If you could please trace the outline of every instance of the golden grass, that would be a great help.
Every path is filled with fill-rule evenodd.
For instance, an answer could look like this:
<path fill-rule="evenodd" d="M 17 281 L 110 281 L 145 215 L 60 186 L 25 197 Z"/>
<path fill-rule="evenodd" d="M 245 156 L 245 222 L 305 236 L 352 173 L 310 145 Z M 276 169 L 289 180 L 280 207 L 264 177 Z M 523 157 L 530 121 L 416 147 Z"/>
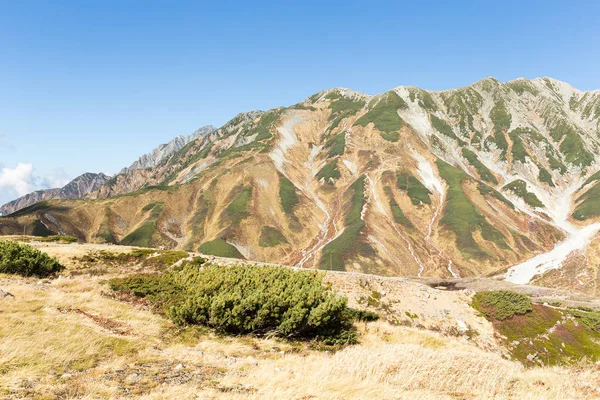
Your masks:
<path fill-rule="evenodd" d="M 444 336 L 437 332 L 391 325 L 383 321 L 359 325 L 361 343 L 334 353 L 311 350 L 307 344 L 248 337 L 220 337 L 202 329 L 177 330 L 170 322 L 148 310 L 103 296 L 102 278 L 83 276 L 40 284 L 36 280 L 0 275 L 0 288 L 14 294 L 15 298 L 0 299 L 0 398 L 73 399 L 358 399 L 600 399 L 600 367 L 585 363 L 571 368 L 545 368 L 525 369 L 518 363 L 506 360 L 495 350 L 484 350 L 476 345 L 477 337 L 472 340 Z"/>

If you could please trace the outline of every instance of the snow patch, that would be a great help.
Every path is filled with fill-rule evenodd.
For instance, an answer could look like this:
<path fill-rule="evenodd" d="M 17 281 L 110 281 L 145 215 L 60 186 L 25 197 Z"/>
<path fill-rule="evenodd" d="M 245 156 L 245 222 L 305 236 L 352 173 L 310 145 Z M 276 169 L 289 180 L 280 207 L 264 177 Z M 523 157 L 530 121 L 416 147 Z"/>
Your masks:
<path fill-rule="evenodd" d="M 346 167 L 352 174 L 352 175 L 356 175 L 358 170 L 358 168 L 356 164 L 350 160 L 345 159 L 344 158 L 343 163 Z"/>
<path fill-rule="evenodd" d="M 594 236 L 600 231 L 600 223 L 596 223 L 585 227 L 573 233 L 564 241 L 560 243 L 551 251 L 537 256 L 518 265 L 511 267 L 505 275 L 505 279 L 510 282 L 520 284 L 527 284 L 536 275 L 541 274 L 550 270 L 560 268 L 562 264 L 572 252 L 585 249 Z"/>
<path fill-rule="evenodd" d="M 277 146 L 269 155 L 278 169 L 282 169 L 285 162 L 287 153 L 290 147 L 297 143 L 297 137 L 294 131 L 294 126 L 303 120 L 299 114 L 289 119 L 281 126 L 277 129 L 280 135 L 280 139 Z"/>

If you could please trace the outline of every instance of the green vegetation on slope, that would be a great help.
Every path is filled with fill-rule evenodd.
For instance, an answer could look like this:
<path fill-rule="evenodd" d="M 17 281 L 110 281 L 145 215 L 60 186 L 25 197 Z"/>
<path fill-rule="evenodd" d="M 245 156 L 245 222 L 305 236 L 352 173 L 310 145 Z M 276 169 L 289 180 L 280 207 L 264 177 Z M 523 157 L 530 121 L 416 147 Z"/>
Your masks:
<path fill-rule="evenodd" d="M 446 136 L 447 136 L 453 139 L 458 139 L 457 137 L 450 126 L 443 120 L 432 114 L 430 115 L 431 121 L 431 123 L 434 129 L 435 129 Z"/>
<path fill-rule="evenodd" d="M 190 239 L 185 246 L 185 250 L 191 251 L 196 240 L 201 239 L 204 235 L 205 224 L 208 215 L 214 208 L 214 202 L 213 193 L 210 189 L 199 194 L 197 199 L 195 208 L 192 217 L 188 220 L 188 225 L 191 229 L 191 235 Z"/>
<path fill-rule="evenodd" d="M 495 330 L 500 336 L 513 358 L 528 366 L 537 365 L 561 365 L 577 363 L 584 359 L 594 362 L 600 360 L 600 333 L 598 329 L 599 313 L 580 310 L 563 310 L 535 304 L 526 296 L 508 291 L 499 291 L 495 292 L 480 292 L 474 296 L 472 305 L 481 312 L 493 325 Z"/>
<path fill-rule="evenodd" d="M 438 159 L 437 164 L 440 175 L 448 183 L 447 204 L 441 222 L 451 230 L 455 234 L 457 247 L 465 258 L 483 258 L 487 257 L 487 253 L 483 251 L 475 241 L 472 234 L 479 229 L 484 240 L 491 241 L 501 248 L 505 249 L 509 248 L 505 241 L 504 235 L 489 223 L 479 212 L 466 196 L 462 188 L 462 182 L 469 177 L 461 170 L 450 165 L 443 161 Z"/>
<path fill-rule="evenodd" d="M 561 174 L 563 174 L 567 171 L 567 167 L 553 155 L 551 151 L 547 150 L 546 152 L 546 156 L 548 160 L 551 169 L 560 171 Z"/>
<path fill-rule="evenodd" d="M 281 174 L 279 174 L 279 194 L 282 208 L 285 213 L 289 215 L 293 215 L 295 206 L 299 203 L 299 198 L 295 186 L 288 178 Z"/>
<path fill-rule="evenodd" d="M 596 183 L 592 188 L 587 191 L 584 195 L 577 199 L 578 202 L 581 202 L 576 208 L 573 213 L 573 217 L 578 220 L 582 221 L 587 219 L 596 217 L 600 216 L 600 183 Z"/>
<path fill-rule="evenodd" d="M 510 127 L 512 119 L 510 113 L 509 113 L 503 100 L 498 100 L 490 112 L 489 116 L 494 126 L 494 131 L 492 136 L 488 137 L 487 141 L 494 143 L 497 148 L 501 150 L 501 158 L 506 160 L 506 152 L 508 149 L 508 143 L 504 134 Z"/>
<path fill-rule="evenodd" d="M 392 142 L 398 142 L 400 136 L 398 132 L 392 132 L 388 133 L 381 133 L 381 137 L 385 140 Z"/>
<path fill-rule="evenodd" d="M 361 110 L 365 105 L 365 100 L 350 98 L 345 97 L 334 91 L 332 91 L 325 96 L 325 98 L 331 100 L 330 107 L 332 111 L 329 118 L 330 124 L 330 130 L 336 129 L 342 120 L 355 114 Z"/>
<path fill-rule="evenodd" d="M 156 230 L 156 222 L 163 213 L 164 205 L 162 202 L 152 202 L 145 206 L 142 210 L 142 212 L 151 213 L 142 224 L 136 229 L 123 238 L 119 244 L 124 245 L 143 247 L 152 247 L 152 238 Z"/>
<path fill-rule="evenodd" d="M 467 148 L 463 148 L 462 153 L 463 157 L 476 169 L 481 179 L 495 185 L 499 184 L 496 178 L 490 170 L 480 161 L 475 153 Z"/>
<path fill-rule="evenodd" d="M 236 247 L 228 243 L 224 239 L 218 238 L 208 242 L 203 243 L 198 247 L 198 251 L 203 254 L 217 256 L 222 257 L 244 259 L 243 255 L 239 251 Z"/>
<path fill-rule="evenodd" d="M 558 143 L 560 142 L 560 150 L 564 155 L 566 161 L 575 165 L 584 167 L 592 164 L 594 160 L 594 155 L 587 150 L 583 141 L 573 126 L 564 120 L 560 120 L 550 130 L 550 134 L 554 140 Z"/>
<path fill-rule="evenodd" d="M 65 268 L 60 264 L 56 258 L 52 258 L 46 254 L 30 246 L 11 241 L 0 241 L 0 273 L 15 274 L 26 276 L 46 277 L 59 272 Z"/>
<path fill-rule="evenodd" d="M 526 92 L 527 92 L 535 96 L 538 95 L 539 91 L 531 84 L 531 82 L 523 80 L 517 80 L 519 81 L 508 82 L 504 84 L 514 91 L 518 94 L 521 95 Z"/>
<path fill-rule="evenodd" d="M 255 139 L 251 142 L 237 147 L 232 147 L 222 150 L 218 155 L 219 158 L 224 159 L 236 157 L 240 155 L 240 153 L 253 150 L 263 151 L 268 150 L 270 139 L 274 136 L 271 132 L 272 127 L 279 119 L 283 110 L 281 108 L 268 111 L 262 115 L 257 123 L 248 129 L 241 132 L 241 136 L 245 137 L 249 137 L 256 135 Z"/>
<path fill-rule="evenodd" d="M 32 234 L 33 236 L 46 237 L 56 235 L 58 233 L 51 230 L 40 220 L 36 220 L 33 224 Z"/>
<path fill-rule="evenodd" d="M 261 226 L 261 233 L 259 239 L 259 247 L 273 247 L 285 243 L 289 243 L 285 237 L 279 230 L 273 227 L 269 226 Z"/>
<path fill-rule="evenodd" d="M 488 291 L 476 293 L 472 300 L 472 306 L 483 314 L 489 319 L 504 320 L 510 318 L 515 315 L 522 315 L 528 312 L 532 311 L 531 299 L 527 296 L 515 292 L 504 290 L 498 291 Z"/>
<path fill-rule="evenodd" d="M 135 230 L 123 238 L 120 242 L 121 245 L 135 246 L 142 247 L 152 247 L 152 237 L 156 230 L 156 221 L 146 221 Z"/>
<path fill-rule="evenodd" d="M 415 177 L 411 174 L 407 172 L 401 172 L 397 174 L 397 188 L 401 190 L 406 192 L 409 197 L 414 205 L 427 204 L 431 204 L 431 200 L 430 196 L 432 193 Z"/>
<path fill-rule="evenodd" d="M 345 145 L 346 131 L 339 133 L 334 136 L 325 143 L 324 148 L 329 149 L 327 153 L 328 157 L 333 157 L 343 155 L 345 150 Z"/>
<path fill-rule="evenodd" d="M 508 133 L 513 143 L 511 150 L 511 153 L 513 157 L 513 161 L 519 161 L 522 163 L 526 163 L 526 156 L 531 158 L 525 147 L 521 137 L 522 134 L 528 133 L 528 130 L 521 128 L 517 128 Z"/>
<path fill-rule="evenodd" d="M 550 186 L 554 187 L 555 185 L 553 181 L 552 176 L 548 170 L 547 170 L 542 166 L 538 164 L 539 173 L 538 174 L 538 178 L 540 182 L 546 183 Z"/>
<path fill-rule="evenodd" d="M 11 214 L 10 213 L 10 217 L 18 217 L 28 215 L 33 213 L 38 212 L 44 211 L 50 208 L 50 201 L 46 200 L 45 201 L 41 201 L 30 206 L 26 207 Z"/>
<path fill-rule="evenodd" d="M 597 172 L 590 176 L 585 182 L 583 186 L 584 186 L 596 181 L 600 181 L 600 171 L 597 171 Z"/>
<path fill-rule="evenodd" d="M 374 253 L 369 244 L 360 240 L 360 234 L 365 224 L 361 217 L 361 214 L 364 203 L 365 177 L 361 176 L 350 186 L 351 198 L 350 209 L 345 218 L 346 229 L 337 238 L 326 245 L 323 249 L 320 265 L 321 269 L 342 271 L 345 270 L 345 261 L 356 254 L 366 255 Z"/>
<path fill-rule="evenodd" d="M 405 215 L 402 210 L 394 199 L 392 189 L 388 186 L 384 186 L 384 190 L 388 199 L 391 211 L 393 216 L 394 222 L 403 225 L 408 228 L 413 228 L 413 226 L 409 219 Z"/>
<path fill-rule="evenodd" d="M 332 184 L 334 180 L 339 179 L 341 175 L 338 169 L 338 163 L 336 158 L 323 167 L 316 175 L 317 181 L 323 179 L 325 183 Z"/>
<path fill-rule="evenodd" d="M 509 201 L 506 197 L 496 190 L 488 185 L 484 183 L 480 182 L 478 185 L 478 190 L 481 195 L 490 195 L 494 198 L 506 204 L 510 207 L 514 209 L 515 207 L 513 203 Z"/>
<path fill-rule="evenodd" d="M 489 116 L 493 123 L 495 132 L 503 132 L 507 131 L 510 127 L 512 120 L 512 118 L 503 100 L 498 100 L 490 112 Z"/>
<path fill-rule="evenodd" d="M 234 198 L 225 210 L 225 213 L 232 225 L 236 226 L 239 225 L 242 220 L 246 218 L 250 215 L 249 209 L 248 209 L 250 201 L 252 197 L 252 186 L 248 186 L 238 185 L 233 191 L 233 193 L 236 193 Z"/>
<path fill-rule="evenodd" d="M 404 121 L 399 117 L 397 110 L 400 109 L 405 109 L 408 107 L 406 103 L 396 92 L 391 91 L 382 95 L 381 99 L 378 98 L 371 101 L 376 103 L 369 111 L 355 122 L 355 125 L 366 126 L 370 123 L 373 123 L 376 129 L 386 133 L 398 131 L 404 125 Z"/>
<path fill-rule="evenodd" d="M 109 285 L 113 290 L 132 294 L 145 299 L 158 307 L 178 325 L 203 325 L 222 333 L 232 334 L 273 335 L 288 339 L 315 339 L 329 345 L 351 344 L 356 342 L 356 331 L 351 324 L 356 319 L 375 319 L 377 315 L 358 312 L 347 307 L 347 299 L 332 292 L 329 286 L 323 285 L 323 275 L 312 271 L 296 271 L 287 268 L 264 266 L 254 266 L 250 267 L 238 265 L 224 267 L 211 265 L 200 267 L 202 260 L 184 266 L 182 270 L 158 275 L 146 275 L 110 280 Z"/>
<path fill-rule="evenodd" d="M 102 239 L 106 243 L 111 243 L 116 244 L 117 242 L 115 237 L 112 231 L 110 223 L 111 219 L 112 211 L 108 205 L 105 209 L 105 214 L 102 222 L 96 235 L 97 237 Z"/>
<path fill-rule="evenodd" d="M 528 191 L 526 182 L 520 179 L 512 182 L 504 186 L 503 190 L 509 190 L 519 197 L 521 197 L 526 203 L 532 207 L 536 208 L 538 207 L 543 209 L 544 205 L 535 194 Z"/>
<path fill-rule="evenodd" d="M 424 109 L 432 112 L 437 110 L 437 106 L 435 102 L 430 94 L 424 90 L 416 88 L 409 88 L 409 97 L 412 102 L 418 100 L 418 105 Z"/>

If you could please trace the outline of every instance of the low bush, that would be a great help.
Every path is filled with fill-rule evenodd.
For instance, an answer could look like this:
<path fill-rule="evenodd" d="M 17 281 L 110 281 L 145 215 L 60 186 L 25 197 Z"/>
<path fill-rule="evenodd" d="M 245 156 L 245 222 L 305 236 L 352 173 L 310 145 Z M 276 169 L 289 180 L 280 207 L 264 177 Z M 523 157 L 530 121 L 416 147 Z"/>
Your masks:
<path fill-rule="evenodd" d="M 323 274 L 310 271 L 296 271 L 287 268 L 267 266 L 222 266 L 209 265 L 199 269 L 199 262 L 191 262 L 184 265 L 180 270 L 160 275 L 146 275 L 110 280 L 109 284 L 113 290 L 128 293 L 145 299 L 158 307 L 178 325 L 203 325 L 222 333 L 239 334 L 272 335 L 286 338 L 303 339 L 315 339 L 329 345 L 356 343 L 356 332 L 352 325 L 354 320 L 371 321 L 379 318 L 375 313 L 353 310 L 347 307 L 347 299 L 337 295 L 322 282 Z"/>
<path fill-rule="evenodd" d="M 533 310 L 530 297 L 511 291 L 501 290 L 499 291 L 493 291 L 479 292 L 474 295 L 472 302 L 473 307 L 484 314 L 488 319 L 497 320 L 505 320 L 510 318 L 515 315 L 523 315 Z"/>
<path fill-rule="evenodd" d="M 41 242 L 56 242 L 62 244 L 69 244 L 78 242 L 78 238 L 72 236 L 58 235 L 52 235 L 54 236 L 42 237 L 37 238 L 34 240 Z"/>
<path fill-rule="evenodd" d="M 64 266 L 60 264 L 56 258 L 53 258 L 42 252 L 28 245 L 25 245 L 10 241 L 0 241 L 0 273 L 16 274 L 28 277 L 30 276 L 47 277 L 64 269 Z"/>

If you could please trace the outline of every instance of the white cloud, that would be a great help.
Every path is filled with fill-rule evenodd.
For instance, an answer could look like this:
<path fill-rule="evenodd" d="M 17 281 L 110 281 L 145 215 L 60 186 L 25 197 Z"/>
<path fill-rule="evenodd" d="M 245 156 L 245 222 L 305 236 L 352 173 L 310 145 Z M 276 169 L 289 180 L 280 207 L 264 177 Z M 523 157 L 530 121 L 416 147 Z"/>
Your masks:
<path fill-rule="evenodd" d="M 64 186 L 70 181 L 69 177 L 64 171 L 56 170 L 53 173 L 40 176 L 35 175 L 33 164 L 29 163 L 19 163 L 13 168 L 3 167 L 0 171 L 0 200 L 5 201 L 19 197 L 36 190 L 54 188 L 59 188 Z"/>
<path fill-rule="evenodd" d="M 64 171 L 60 170 L 56 170 L 52 173 L 46 175 L 40 179 L 36 178 L 38 185 L 43 188 L 60 188 L 64 186 L 71 181 L 70 177 Z"/>
<path fill-rule="evenodd" d="M 29 163 L 18 163 L 14 169 L 8 168 L 2 168 L 0 175 L 0 189 L 11 190 L 15 192 L 18 196 L 22 196 L 34 190 L 33 165 Z"/>

